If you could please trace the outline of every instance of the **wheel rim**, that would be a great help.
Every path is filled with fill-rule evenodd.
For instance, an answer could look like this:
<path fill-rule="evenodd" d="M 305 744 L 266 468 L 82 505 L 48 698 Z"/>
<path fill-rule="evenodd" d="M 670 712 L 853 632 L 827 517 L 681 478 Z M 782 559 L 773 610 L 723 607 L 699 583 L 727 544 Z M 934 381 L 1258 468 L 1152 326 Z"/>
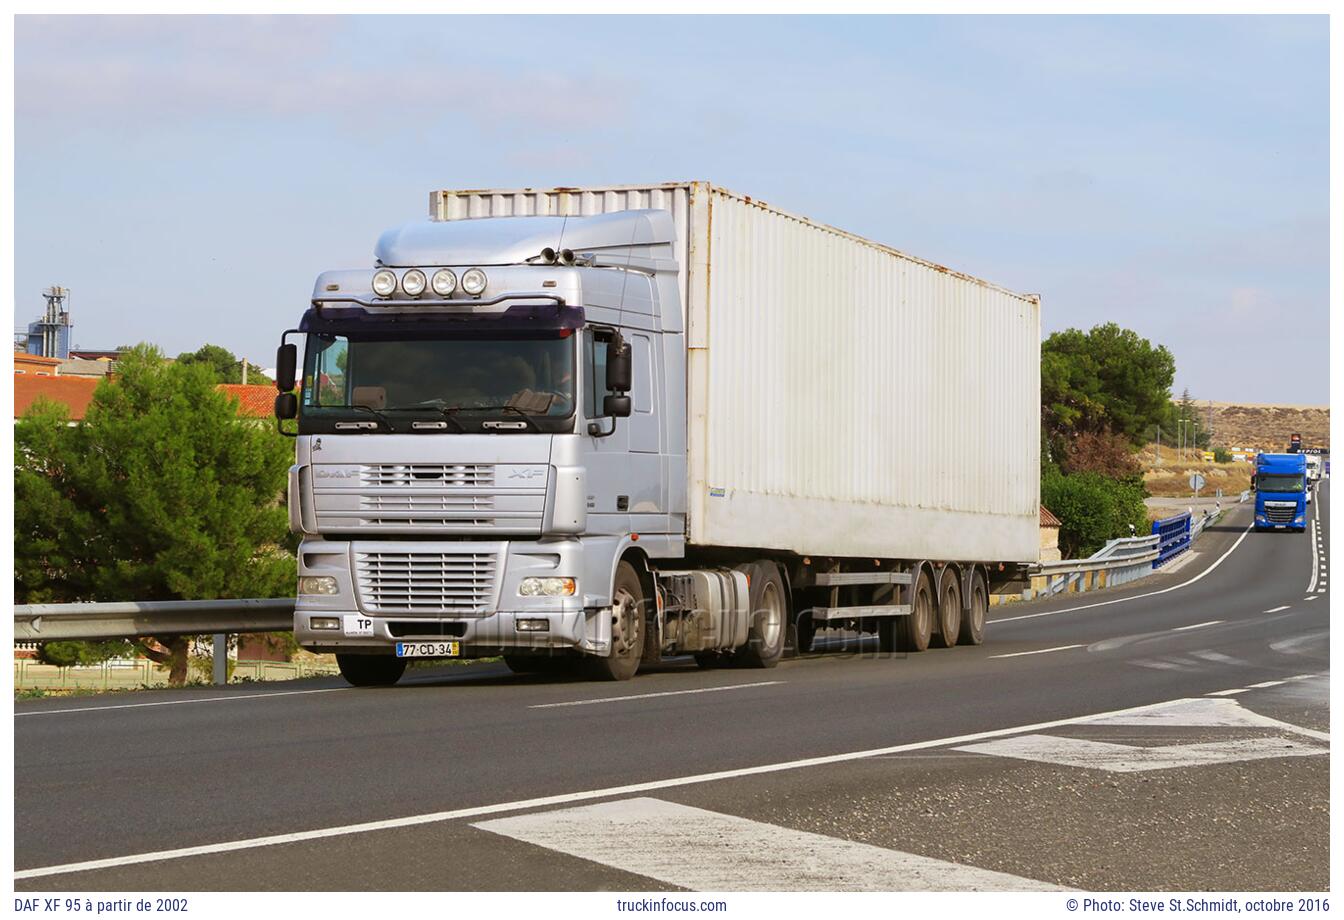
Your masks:
<path fill-rule="evenodd" d="M 784 614 L 781 596 L 774 582 L 767 582 L 762 597 L 762 608 L 759 614 L 759 631 L 765 650 L 776 648 L 782 633 Z"/>
<path fill-rule="evenodd" d="M 983 629 L 987 607 L 986 595 L 978 585 L 973 592 L 971 611 L 971 624 L 973 632 L 977 634 Z"/>
<path fill-rule="evenodd" d="M 950 588 L 943 593 L 940 614 L 940 627 L 943 632 L 944 640 L 949 643 L 954 642 L 957 638 L 956 634 L 959 628 L 960 599 L 956 590 Z"/>
<path fill-rule="evenodd" d="M 638 647 L 639 622 L 636 613 L 636 603 L 633 594 L 622 586 L 615 591 L 612 609 L 612 642 L 613 654 L 617 657 L 624 657 L 630 654 L 631 650 Z"/>
<path fill-rule="evenodd" d="M 926 583 L 921 583 L 920 587 L 917 592 L 915 608 L 912 614 L 915 618 L 914 629 L 916 635 L 922 636 L 928 633 L 931 627 L 932 600 L 930 591 Z"/>

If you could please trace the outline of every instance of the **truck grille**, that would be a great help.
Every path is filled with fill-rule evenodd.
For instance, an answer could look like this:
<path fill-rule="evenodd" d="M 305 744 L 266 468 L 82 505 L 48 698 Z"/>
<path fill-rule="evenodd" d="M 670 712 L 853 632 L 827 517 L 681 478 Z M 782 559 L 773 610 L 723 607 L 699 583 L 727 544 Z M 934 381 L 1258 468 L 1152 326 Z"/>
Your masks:
<path fill-rule="evenodd" d="M 356 573 L 364 607 L 371 612 L 443 613 L 482 615 L 492 610 L 498 554 L 493 552 L 438 552 L 420 551 L 398 552 L 385 551 L 367 552 L 356 551 Z"/>
<path fill-rule="evenodd" d="M 433 487 L 450 486 L 475 487 L 488 487 L 494 485 L 494 470 L 492 464 L 375 464 L 363 466 L 361 470 L 361 483 L 366 486 L 414 487 L 419 486 Z"/>
<path fill-rule="evenodd" d="M 1292 523 L 1296 513 L 1296 504 L 1280 505 L 1265 503 L 1265 512 L 1267 520 L 1272 523 Z"/>

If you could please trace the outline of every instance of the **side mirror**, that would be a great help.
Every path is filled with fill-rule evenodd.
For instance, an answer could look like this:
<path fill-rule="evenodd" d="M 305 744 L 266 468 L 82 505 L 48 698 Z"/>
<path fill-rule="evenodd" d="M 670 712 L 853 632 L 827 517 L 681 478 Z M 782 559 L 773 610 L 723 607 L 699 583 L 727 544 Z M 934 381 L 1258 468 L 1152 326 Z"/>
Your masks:
<path fill-rule="evenodd" d="M 630 416 L 632 409 L 632 401 L 628 395 L 607 395 L 603 401 L 603 415 L 615 418 L 625 418 Z"/>
<path fill-rule="evenodd" d="M 297 417 L 298 411 L 298 398 L 293 392 L 281 392 L 276 396 L 274 406 L 274 414 L 278 420 L 293 419 Z"/>
<path fill-rule="evenodd" d="M 632 387 L 631 346 L 618 338 L 608 349 L 606 368 L 606 388 L 611 391 L 622 393 L 628 392 Z M 612 415 L 611 411 L 604 414 Z"/>
<path fill-rule="evenodd" d="M 276 388 L 283 394 L 288 393 L 294 389 L 295 383 L 297 355 L 297 347 L 293 344 L 282 344 L 277 350 L 277 357 Z M 292 414 L 284 417 L 293 418 Z"/>
<path fill-rule="evenodd" d="M 1255 493 L 1256 489 L 1256 476 L 1252 475 L 1250 479 L 1250 491 Z"/>

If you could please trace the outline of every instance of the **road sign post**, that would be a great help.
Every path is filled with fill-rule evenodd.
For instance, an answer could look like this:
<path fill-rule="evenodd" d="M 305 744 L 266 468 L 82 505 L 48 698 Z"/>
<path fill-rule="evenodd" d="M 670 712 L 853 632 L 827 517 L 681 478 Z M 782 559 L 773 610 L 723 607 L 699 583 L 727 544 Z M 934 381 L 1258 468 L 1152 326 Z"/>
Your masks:
<path fill-rule="evenodd" d="M 1202 475 L 1198 473 L 1192 473 L 1189 479 L 1189 485 L 1193 491 L 1196 498 L 1198 498 L 1199 490 L 1205 485 L 1206 481 Z"/>

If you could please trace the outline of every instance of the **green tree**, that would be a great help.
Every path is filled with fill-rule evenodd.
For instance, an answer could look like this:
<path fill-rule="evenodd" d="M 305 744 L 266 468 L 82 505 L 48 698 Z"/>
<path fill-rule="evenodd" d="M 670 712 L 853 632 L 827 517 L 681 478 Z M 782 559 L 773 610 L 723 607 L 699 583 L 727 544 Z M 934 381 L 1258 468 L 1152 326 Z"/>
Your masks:
<path fill-rule="evenodd" d="M 1175 368 L 1174 358 L 1164 346 L 1155 346 L 1132 330 L 1109 322 L 1095 327 L 1086 333 L 1073 328 L 1050 335 L 1042 344 L 1042 422 L 1052 453 L 1067 453 L 1068 439 L 1085 432 L 1119 434 L 1138 446 L 1168 417 Z"/>
<path fill-rule="evenodd" d="M 207 344 L 193 352 L 185 352 L 177 356 L 177 363 L 192 365 L 202 365 L 208 368 L 213 376 L 215 383 L 226 384 L 237 384 L 242 382 L 242 362 L 231 352 L 221 346 Z M 249 365 L 248 376 L 248 383 L 270 385 L 273 381 L 261 373 L 260 369 L 253 365 Z"/>
<path fill-rule="evenodd" d="M 100 382 L 81 425 L 70 426 L 64 406 L 39 401 L 15 428 L 15 589 L 20 602 L 159 600 L 284 596 L 294 591 L 294 564 L 283 494 L 292 445 L 272 429 L 238 423 L 232 403 L 216 389 L 211 369 L 194 362 L 165 363 L 159 350 L 143 344 L 122 355 L 117 377 Z M 144 646 L 149 657 L 170 662 L 170 682 L 180 684 L 187 678 L 187 637 L 157 637 L 162 649 Z"/>

